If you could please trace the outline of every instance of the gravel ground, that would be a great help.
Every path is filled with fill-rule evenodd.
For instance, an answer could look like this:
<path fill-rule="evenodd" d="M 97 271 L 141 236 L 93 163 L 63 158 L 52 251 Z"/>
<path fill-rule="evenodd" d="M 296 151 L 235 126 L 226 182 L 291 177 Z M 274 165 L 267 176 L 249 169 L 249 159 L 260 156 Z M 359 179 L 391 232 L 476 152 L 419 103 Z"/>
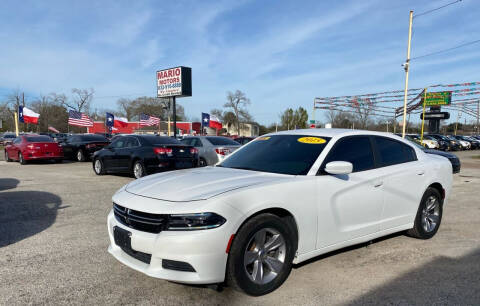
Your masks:
<path fill-rule="evenodd" d="M 453 191 L 449 205 L 445 207 L 441 228 L 433 239 L 425 241 L 413 239 L 399 234 L 325 255 L 296 267 L 284 285 L 274 292 L 265 296 L 253 298 L 227 288 L 219 292 L 210 287 L 184 285 L 151 278 L 122 265 L 107 253 L 108 240 L 106 226 L 106 217 L 111 207 L 111 196 L 119 188 L 133 179 L 123 176 L 95 176 L 89 163 L 35 164 L 22 166 L 17 163 L 6 163 L 1 156 L 0 169 L 0 305 L 25 304 L 202 304 L 263 305 L 386 304 L 417 305 L 446 304 L 479 305 L 480 301 L 480 201 L 478 195 L 480 188 L 480 159 L 473 159 L 473 155 L 480 155 L 480 151 L 458 153 L 462 161 L 462 172 L 455 175 Z"/>

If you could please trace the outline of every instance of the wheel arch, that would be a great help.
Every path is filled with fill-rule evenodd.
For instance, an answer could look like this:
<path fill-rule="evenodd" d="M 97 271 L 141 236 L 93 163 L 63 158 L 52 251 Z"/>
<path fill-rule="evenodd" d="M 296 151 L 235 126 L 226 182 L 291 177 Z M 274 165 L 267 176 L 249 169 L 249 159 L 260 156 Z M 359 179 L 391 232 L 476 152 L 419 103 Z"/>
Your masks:
<path fill-rule="evenodd" d="M 260 209 L 249 215 L 236 229 L 235 234 L 238 233 L 239 229 L 247 222 L 251 219 L 261 214 L 269 213 L 277 216 L 283 219 L 289 220 L 290 227 L 293 231 L 296 237 L 295 242 L 295 252 L 298 249 L 299 235 L 298 223 L 294 215 L 288 210 L 284 208 L 280 207 L 271 207 L 267 208 Z"/>
<path fill-rule="evenodd" d="M 438 182 L 434 182 L 428 186 L 428 188 L 432 188 L 437 190 L 440 194 L 443 201 L 445 198 L 445 190 L 441 184 L 441 183 Z"/>

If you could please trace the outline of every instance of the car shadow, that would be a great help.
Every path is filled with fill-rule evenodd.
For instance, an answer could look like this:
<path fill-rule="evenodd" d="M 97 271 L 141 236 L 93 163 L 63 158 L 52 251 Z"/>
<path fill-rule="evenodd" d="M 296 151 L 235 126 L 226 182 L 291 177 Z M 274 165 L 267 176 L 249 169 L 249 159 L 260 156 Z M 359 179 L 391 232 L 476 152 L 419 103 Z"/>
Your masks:
<path fill-rule="evenodd" d="M 19 183 L 19 180 L 11 178 L 0 178 L 0 191 L 2 191 L 16 188 Z"/>
<path fill-rule="evenodd" d="M 336 250 L 317 256 L 302 262 L 298 264 L 293 265 L 293 269 L 299 269 L 311 263 L 328 258 L 333 256 L 351 251 L 362 248 L 367 247 L 373 244 L 377 243 L 393 238 L 405 235 L 405 232 L 399 232 L 391 234 L 366 242 L 361 243 Z"/>
<path fill-rule="evenodd" d="M 432 305 L 436 304 L 440 305 L 478 305 L 480 301 L 479 279 L 480 271 L 480 248 L 463 256 L 456 258 L 441 256 L 436 258 L 417 268 L 404 273 L 383 285 L 363 294 L 347 305 L 371 305 L 375 304 L 388 305 Z"/>
<path fill-rule="evenodd" d="M 48 192 L 38 191 L 4 191 L 0 193 L 0 248 L 20 241 L 43 231 L 49 227 L 55 222 L 58 210 L 67 207 L 60 207 L 62 203 L 61 198 L 54 194 Z M 15 189 L 18 183 L 17 179 L 0 179 L 0 190 Z"/>

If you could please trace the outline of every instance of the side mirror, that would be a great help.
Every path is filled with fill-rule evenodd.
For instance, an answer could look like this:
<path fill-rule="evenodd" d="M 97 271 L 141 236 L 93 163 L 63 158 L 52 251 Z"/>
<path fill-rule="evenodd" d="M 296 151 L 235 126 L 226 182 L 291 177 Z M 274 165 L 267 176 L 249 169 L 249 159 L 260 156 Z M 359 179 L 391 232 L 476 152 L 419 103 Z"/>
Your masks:
<path fill-rule="evenodd" d="M 325 168 L 325 172 L 326 172 L 330 174 L 348 174 L 352 173 L 353 169 L 353 167 L 352 163 L 343 161 L 334 161 L 326 164 Z"/>

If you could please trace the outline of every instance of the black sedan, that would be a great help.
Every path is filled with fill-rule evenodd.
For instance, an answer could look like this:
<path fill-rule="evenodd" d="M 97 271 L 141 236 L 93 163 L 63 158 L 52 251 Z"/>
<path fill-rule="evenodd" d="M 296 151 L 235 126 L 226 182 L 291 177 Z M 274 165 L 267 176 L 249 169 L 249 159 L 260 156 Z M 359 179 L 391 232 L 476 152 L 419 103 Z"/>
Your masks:
<path fill-rule="evenodd" d="M 135 178 L 139 178 L 145 175 L 162 170 L 179 169 L 196 167 L 198 164 L 198 150 L 194 147 L 185 145 L 173 138 L 167 137 L 148 135 L 130 135 L 128 136 L 117 136 L 110 145 L 95 153 L 93 157 L 93 170 L 98 175 L 102 175 L 108 173 L 131 173 Z"/>
<path fill-rule="evenodd" d="M 58 143 L 62 146 L 65 157 L 76 160 L 82 162 L 92 157 L 95 152 L 101 149 L 106 146 L 110 143 L 108 139 L 101 135 L 89 134 L 78 134 L 69 136 L 65 141 Z"/>
<path fill-rule="evenodd" d="M 458 173 L 460 172 L 461 164 L 459 158 L 454 154 L 446 152 L 433 149 L 428 149 L 413 141 L 410 142 L 414 144 L 414 145 L 428 154 L 432 154 L 442 156 L 446 158 L 451 162 L 452 166 L 452 172 L 454 173 Z"/>

